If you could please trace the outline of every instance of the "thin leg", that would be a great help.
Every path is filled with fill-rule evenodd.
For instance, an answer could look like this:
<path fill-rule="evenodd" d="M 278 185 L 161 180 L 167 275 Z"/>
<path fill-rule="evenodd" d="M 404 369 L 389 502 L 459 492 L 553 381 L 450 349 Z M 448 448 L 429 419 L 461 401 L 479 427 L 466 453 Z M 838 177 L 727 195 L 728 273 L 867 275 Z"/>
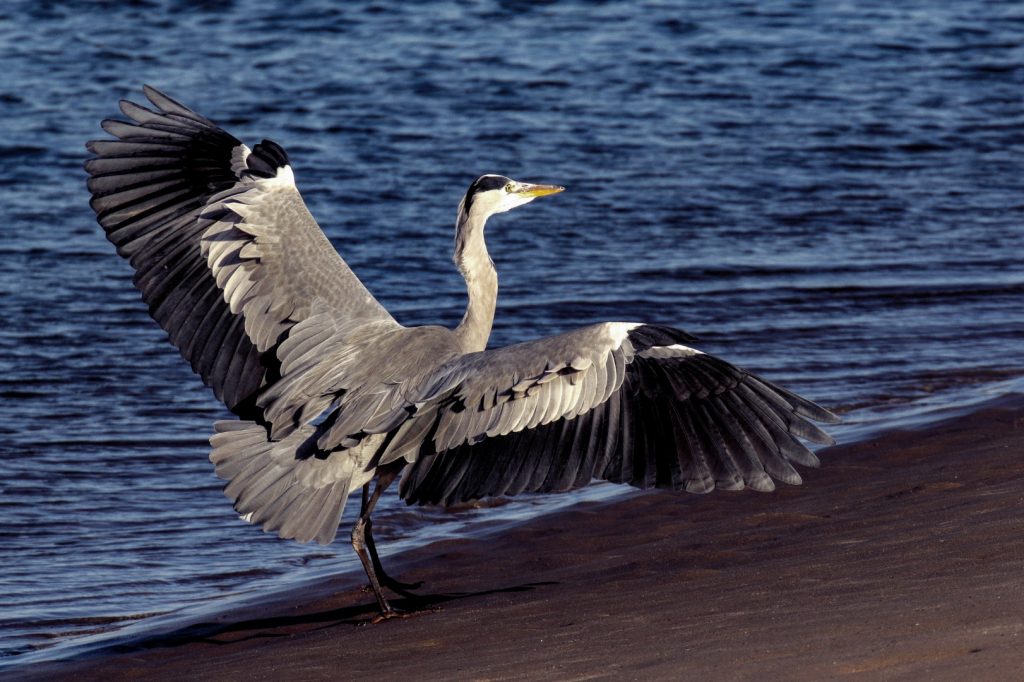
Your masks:
<path fill-rule="evenodd" d="M 399 594 L 410 597 L 415 597 L 403 589 L 406 585 L 390 578 L 384 572 L 372 537 L 370 516 L 382 493 L 395 479 L 401 467 L 394 467 L 388 470 L 380 471 L 374 492 L 370 496 L 368 483 L 363 488 L 360 515 L 352 529 L 352 545 L 363 566 L 379 604 L 381 612 L 374 622 L 396 616 L 400 613 L 390 606 L 383 593 L 382 583 Z"/>
<path fill-rule="evenodd" d="M 374 621 L 390 618 L 397 614 L 385 598 L 376 574 L 373 562 L 369 554 L 365 537 L 366 522 L 372 507 L 368 502 L 368 485 L 363 488 L 360 517 L 356 520 L 351 532 L 352 546 L 360 560 L 367 575 L 379 605 L 380 613 Z"/>
<path fill-rule="evenodd" d="M 365 525 L 365 541 L 377 576 L 381 584 L 397 594 L 410 599 L 417 599 L 419 596 L 409 591 L 420 587 L 423 583 L 419 581 L 415 583 L 406 583 L 395 579 L 389 576 L 384 570 L 376 548 L 372 533 L 372 521 L 367 517 Z"/>

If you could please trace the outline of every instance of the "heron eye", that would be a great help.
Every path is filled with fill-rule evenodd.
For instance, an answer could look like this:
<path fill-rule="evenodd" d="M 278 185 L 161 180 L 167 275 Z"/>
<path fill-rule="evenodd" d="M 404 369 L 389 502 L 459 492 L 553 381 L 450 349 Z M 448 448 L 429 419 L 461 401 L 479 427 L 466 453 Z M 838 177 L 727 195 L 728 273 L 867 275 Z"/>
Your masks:
<path fill-rule="evenodd" d="M 504 188 L 506 192 L 510 193 L 514 191 L 514 183 L 510 182 L 506 184 Z"/>

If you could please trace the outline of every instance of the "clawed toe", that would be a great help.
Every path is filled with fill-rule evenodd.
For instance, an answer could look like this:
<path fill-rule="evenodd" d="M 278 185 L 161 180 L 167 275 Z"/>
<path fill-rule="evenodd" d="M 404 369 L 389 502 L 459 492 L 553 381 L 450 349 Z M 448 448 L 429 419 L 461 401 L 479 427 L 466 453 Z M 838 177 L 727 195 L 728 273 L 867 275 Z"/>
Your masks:
<path fill-rule="evenodd" d="M 389 608 L 380 612 L 371 619 L 368 624 L 375 625 L 390 619 L 399 618 L 407 618 L 411 616 L 412 612 L 400 610 L 389 606 Z"/>

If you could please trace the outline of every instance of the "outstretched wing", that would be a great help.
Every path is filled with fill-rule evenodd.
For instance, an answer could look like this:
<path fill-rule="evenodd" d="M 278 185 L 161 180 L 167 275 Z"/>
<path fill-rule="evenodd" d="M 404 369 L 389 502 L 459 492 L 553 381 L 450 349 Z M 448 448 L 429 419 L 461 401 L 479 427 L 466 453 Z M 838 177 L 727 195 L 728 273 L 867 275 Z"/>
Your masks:
<path fill-rule="evenodd" d="M 772 490 L 772 477 L 795 485 L 802 481 L 790 462 L 816 467 L 818 460 L 798 439 L 830 444 L 834 441 L 810 420 L 833 423 L 839 419 L 826 409 L 716 358 L 682 344 L 692 337 L 668 327 L 608 323 L 541 340 L 465 356 L 445 366 L 429 388 L 447 396 L 439 406 L 436 427 L 402 480 L 401 495 L 410 503 L 448 504 L 482 497 L 533 491 L 556 491 L 582 486 L 596 478 L 642 487 L 662 487 L 707 493 L 715 488 Z"/>
<path fill-rule="evenodd" d="M 285 151 L 273 142 L 263 141 L 251 150 L 211 121 L 148 86 L 144 90 L 154 109 L 123 101 L 120 109 L 131 121 L 104 120 L 103 129 L 118 139 L 90 141 L 86 147 L 97 156 L 86 163 L 93 206 L 105 234 L 136 270 L 134 281 L 154 318 L 219 399 L 238 415 L 263 420 L 256 399 L 261 387 L 277 379 L 285 363 L 316 377 L 319 373 L 311 367 L 317 345 L 330 341 L 336 347 L 348 333 L 374 325 L 389 329 L 399 327 L 350 270 L 317 225 L 297 191 Z M 291 343 L 291 351 L 301 350 L 305 359 L 278 357 L 276 350 L 298 324 L 302 324 L 302 344 Z"/>

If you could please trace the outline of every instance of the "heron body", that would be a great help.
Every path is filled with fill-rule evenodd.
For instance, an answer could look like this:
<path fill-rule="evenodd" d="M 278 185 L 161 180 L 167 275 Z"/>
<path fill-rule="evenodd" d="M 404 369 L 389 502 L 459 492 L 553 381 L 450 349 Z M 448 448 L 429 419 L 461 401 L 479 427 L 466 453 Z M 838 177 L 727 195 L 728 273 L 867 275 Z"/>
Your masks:
<path fill-rule="evenodd" d="M 501 348 L 487 350 L 497 297 L 497 276 L 483 237 L 487 218 L 563 189 L 486 174 L 474 181 L 460 203 L 456 223 L 454 262 L 466 280 L 469 303 L 457 328 L 401 326 L 360 282 L 319 228 L 298 192 L 285 150 L 268 140 L 249 148 L 209 120 L 148 86 L 149 108 L 123 100 L 120 108 L 129 121 L 105 120 L 102 127 L 115 138 L 88 142 L 91 203 L 107 236 L 135 269 L 134 281 L 153 316 L 202 379 L 237 418 L 215 423 L 210 458 L 242 518 L 289 539 L 327 543 L 334 540 L 348 495 L 362 490 L 362 507 L 351 536 L 385 617 L 393 613 L 382 588 L 405 594 L 406 586 L 384 574 L 372 537 L 370 515 L 381 493 L 397 478 L 401 497 L 411 504 L 445 504 L 528 491 L 562 491 L 585 486 L 594 479 L 707 493 L 715 488 L 773 490 L 773 478 L 794 484 L 802 482 L 791 462 L 814 467 L 819 461 L 800 441 L 833 442 L 814 422 L 837 422 L 831 411 L 688 345 L 694 339 L 678 328 L 614 321 Z"/>

